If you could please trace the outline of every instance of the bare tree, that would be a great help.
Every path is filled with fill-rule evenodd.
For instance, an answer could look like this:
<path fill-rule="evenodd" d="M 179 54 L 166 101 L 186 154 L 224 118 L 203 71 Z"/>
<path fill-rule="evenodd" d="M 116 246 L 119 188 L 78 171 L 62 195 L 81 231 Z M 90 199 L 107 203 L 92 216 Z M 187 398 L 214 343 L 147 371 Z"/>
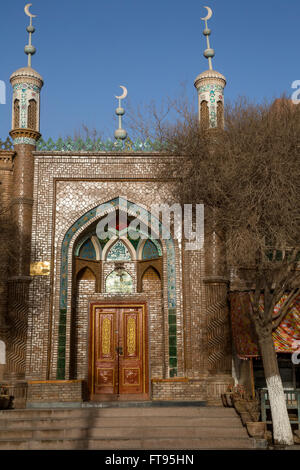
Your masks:
<path fill-rule="evenodd" d="M 300 144 L 300 109 L 284 97 L 269 105 L 253 105 L 243 99 L 226 110 L 225 130 L 201 130 L 195 114 L 184 111 L 184 118 L 175 125 L 165 127 L 162 137 L 170 154 L 186 156 L 186 166 L 178 169 L 179 184 L 176 189 L 176 196 L 184 203 L 204 203 L 206 212 L 206 222 L 224 241 L 228 274 L 235 271 L 253 294 L 252 319 L 256 331 L 269 394 L 273 425 L 274 442 L 291 446 L 293 439 L 272 334 L 283 319 L 294 300 L 300 293 L 300 271 L 298 262 L 300 247 L 300 176 L 299 154 Z M 286 297 L 275 317 L 274 308 L 285 293 Z M 259 307 L 262 301 L 264 310 Z"/>

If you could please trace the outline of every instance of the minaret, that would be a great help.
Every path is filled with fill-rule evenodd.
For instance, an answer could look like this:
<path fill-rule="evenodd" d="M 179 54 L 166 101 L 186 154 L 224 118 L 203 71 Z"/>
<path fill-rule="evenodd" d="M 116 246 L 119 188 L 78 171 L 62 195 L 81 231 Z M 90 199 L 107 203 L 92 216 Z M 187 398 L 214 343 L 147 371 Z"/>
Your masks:
<path fill-rule="evenodd" d="M 211 33 L 207 23 L 212 16 L 212 11 L 210 7 L 205 7 L 208 11 L 208 15 L 204 18 L 200 18 L 205 21 L 205 28 L 203 32 L 204 36 L 206 37 L 207 47 L 203 55 L 208 59 L 209 69 L 197 76 L 194 83 L 198 93 L 198 110 L 199 122 L 202 129 L 218 128 L 221 129 L 224 127 L 224 89 L 226 85 L 226 79 L 222 74 L 214 70 L 212 66 L 212 60 L 215 55 L 214 49 L 210 48 L 210 42 L 209 38 Z"/>
<path fill-rule="evenodd" d="M 36 143 L 41 136 L 39 132 L 40 122 L 40 92 L 43 85 L 43 80 L 39 73 L 32 69 L 31 64 L 31 60 L 36 51 L 35 47 L 31 43 L 31 37 L 35 30 L 32 24 L 32 18 L 36 16 L 31 14 L 29 11 L 31 4 L 25 5 L 25 12 L 30 18 L 30 24 L 27 28 L 29 35 L 29 44 L 25 46 L 25 52 L 28 57 L 28 63 L 27 67 L 19 69 L 11 75 L 10 79 L 13 89 L 12 122 L 12 129 L 10 133 L 13 140 L 14 148 L 16 154 L 14 161 L 14 180 L 12 217 L 15 228 L 15 234 L 17 239 L 15 245 L 15 260 L 13 260 L 14 271 L 14 275 L 21 276 L 29 276 L 31 232 L 32 209 L 33 199 L 33 157 L 32 153 L 36 148 Z"/>
<path fill-rule="evenodd" d="M 11 207 L 11 217 L 12 231 L 9 288 L 9 296 L 10 342 L 8 353 L 8 376 L 10 380 L 25 378 L 25 364 L 28 315 L 28 300 L 30 277 L 30 268 L 33 196 L 34 162 L 33 152 L 36 148 L 36 144 L 40 136 L 39 130 L 40 112 L 40 92 L 43 85 L 43 79 L 31 66 L 31 60 L 36 51 L 35 47 L 30 42 L 35 29 L 32 24 L 33 15 L 29 11 L 31 4 L 27 4 L 24 11 L 30 18 L 30 23 L 27 29 L 29 36 L 29 44 L 25 46 L 25 52 L 28 57 L 27 67 L 21 68 L 12 74 L 10 79 L 13 89 L 12 118 L 12 129 L 10 133 L 13 140 L 15 154 L 14 158 L 13 185 Z"/>

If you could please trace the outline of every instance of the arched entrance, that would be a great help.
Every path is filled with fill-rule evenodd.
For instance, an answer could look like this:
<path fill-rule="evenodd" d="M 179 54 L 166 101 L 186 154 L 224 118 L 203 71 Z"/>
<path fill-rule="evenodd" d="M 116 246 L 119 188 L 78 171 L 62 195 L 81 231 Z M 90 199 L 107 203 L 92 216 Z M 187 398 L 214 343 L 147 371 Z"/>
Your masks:
<path fill-rule="evenodd" d="M 163 377 L 169 362 L 168 374 L 176 375 L 177 360 L 176 339 L 176 324 L 173 320 L 176 314 L 176 284 L 174 243 L 172 238 L 163 241 L 155 240 L 124 240 L 122 230 L 114 234 L 120 240 L 125 243 L 125 248 L 112 239 L 105 243 L 98 239 L 93 231 L 97 223 L 107 212 L 106 203 L 85 214 L 72 225 L 66 234 L 62 244 L 61 287 L 60 294 L 61 322 L 59 326 L 61 332 L 58 355 L 57 379 L 64 379 L 63 361 L 65 356 L 63 342 L 65 317 L 69 318 L 67 298 L 72 289 L 72 303 L 81 307 L 72 310 L 71 325 L 66 327 L 72 332 L 70 361 L 77 356 L 77 363 L 69 368 L 70 372 L 69 379 L 83 379 L 89 381 L 91 394 L 96 400 L 99 390 L 104 397 L 107 393 L 112 396 L 126 394 L 120 385 L 121 379 L 131 393 L 146 395 L 149 379 L 147 355 L 149 359 L 153 377 Z M 124 334 L 121 339 L 112 336 L 107 341 L 121 352 L 127 344 L 127 332 L 134 331 L 133 318 L 127 325 L 128 308 L 141 308 L 144 313 L 135 313 L 136 323 L 136 338 L 135 343 L 142 353 L 145 369 L 133 364 L 131 368 L 127 364 L 123 367 L 123 357 L 111 359 L 116 361 L 114 365 L 102 363 L 102 370 L 106 368 L 107 372 L 100 373 L 97 363 L 96 351 L 102 348 L 100 340 L 105 339 L 104 333 L 108 331 L 108 320 L 104 324 L 104 329 L 98 321 L 99 328 L 94 328 L 98 320 L 94 316 L 100 314 L 101 309 L 107 309 L 110 303 L 110 308 L 118 309 L 112 314 L 118 327 L 117 332 L 122 330 Z M 130 287 L 130 281 L 134 287 L 126 292 L 107 289 L 108 285 L 115 287 L 113 280 L 118 275 L 128 281 L 119 283 Z M 109 369 L 115 370 L 110 391 L 102 385 L 109 379 Z M 119 210 L 121 197 L 113 201 L 116 210 Z M 72 261 L 73 278 L 71 283 L 70 274 L 71 256 L 75 257 Z M 148 329 L 152 338 L 151 347 L 147 344 Z M 147 342 L 145 347 L 137 341 L 141 336 Z M 121 261 L 115 258 L 118 252 L 124 257 Z M 95 373 L 101 386 L 96 389 Z M 130 217 L 130 204 L 127 200 L 128 204 L 127 213 Z M 89 290 L 95 285 L 94 296 Z M 166 348 L 166 340 L 171 344 L 171 348 Z M 74 286 L 78 286 L 77 294 L 73 292 Z M 144 384 L 142 388 L 137 388 L 137 383 Z M 140 329 L 143 322 L 146 330 Z M 130 361 L 134 355 L 131 350 Z M 94 314 L 90 313 L 95 305 Z M 144 208 L 140 210 L 150 214 Z M 80 273 L 81 279 L 75 277 Z"/>

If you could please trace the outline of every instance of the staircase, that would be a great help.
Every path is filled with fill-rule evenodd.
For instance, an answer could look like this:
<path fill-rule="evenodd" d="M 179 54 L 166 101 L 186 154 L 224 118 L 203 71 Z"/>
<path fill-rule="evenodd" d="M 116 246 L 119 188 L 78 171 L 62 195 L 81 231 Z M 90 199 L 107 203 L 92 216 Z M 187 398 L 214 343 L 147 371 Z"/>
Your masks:
<path fill-rule="evenodd" d="M 63 450 L 94 449 L 117 450 L 126 449 L 135 450 L 170 449 L 174 450 L 211 449 L 254 449 L 254 440 L 249 438 L 247 433 L 234 409 L 218 407 L 174 406 L 138 406 L 126 406 L 118 407 L 114 406 L 66 409 L 31 409 L 0 411 L 0 450 Z"/>

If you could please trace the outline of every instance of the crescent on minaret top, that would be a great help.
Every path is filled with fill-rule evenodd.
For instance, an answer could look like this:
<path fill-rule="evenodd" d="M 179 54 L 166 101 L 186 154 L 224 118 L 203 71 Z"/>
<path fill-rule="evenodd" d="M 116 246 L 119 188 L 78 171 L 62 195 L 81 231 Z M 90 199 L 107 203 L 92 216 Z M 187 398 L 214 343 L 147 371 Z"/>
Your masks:
<path fill-rule="evenodd" d="M 123 89 L 123 94 L 120 96 L 116 96 L 117 99 L 125 99 L 127 97 L 128 91 L 126 87 L 122 86 L 119 87 Z"/>
<path fill-rule="evenodd" d="M 24 8 L 25 14 L 31 18 L 34 18 L 38 15 L 33 15 L 29 10 L 29 8 L 33 5 L 31 3 L 27 4 Z"/>
<path fill-rule="evenodd" d="M 207 6 L 204 6 L 204 8 L 206 8 L 208 12 L 208 15 L 206 17 L 202 18 L 201 19 L 205 21 L 209 20 L 212 17 L 213 13 L 211 8 Z"/>

